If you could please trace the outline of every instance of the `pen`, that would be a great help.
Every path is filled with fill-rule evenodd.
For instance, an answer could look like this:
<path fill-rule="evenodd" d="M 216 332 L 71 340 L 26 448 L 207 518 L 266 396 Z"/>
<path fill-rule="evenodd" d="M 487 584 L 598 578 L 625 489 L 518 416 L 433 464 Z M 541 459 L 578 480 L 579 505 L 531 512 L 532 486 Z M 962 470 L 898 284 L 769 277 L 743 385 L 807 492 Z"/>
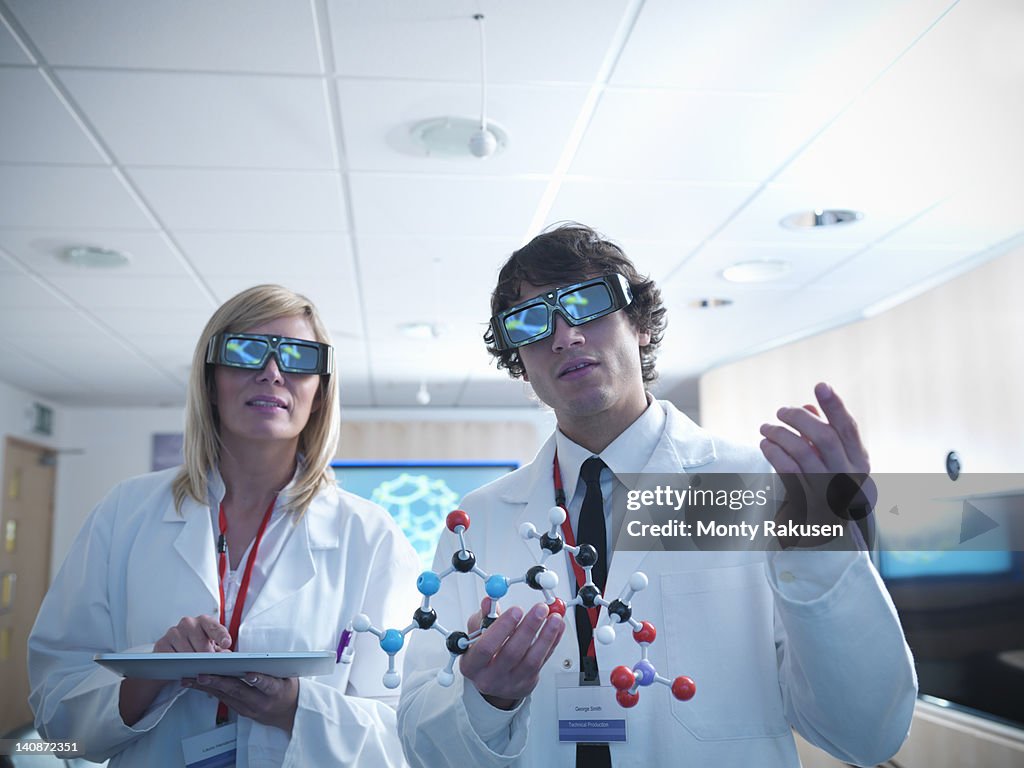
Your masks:
<path fill-rule="evenodd" d="M 350 643 L 352 634 L 347 628 L 341 634 L 337 648 L 336 655 L 336 663 L 340 663 L 342 658 L 343 653 Z"/>

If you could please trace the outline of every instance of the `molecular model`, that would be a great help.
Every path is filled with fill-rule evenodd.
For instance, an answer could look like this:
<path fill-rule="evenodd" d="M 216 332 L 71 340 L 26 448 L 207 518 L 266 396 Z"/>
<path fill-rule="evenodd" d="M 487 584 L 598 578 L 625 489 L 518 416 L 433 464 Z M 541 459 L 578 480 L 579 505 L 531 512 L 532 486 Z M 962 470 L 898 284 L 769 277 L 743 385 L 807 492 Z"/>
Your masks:
<path fill-rule="evenodd" d="M 450 655 L 447 665 L 436 674 L 438 683 L 447 688 L 454 680 L 454 663 L 496 619 L 499 613 L 499 602 L 513 584 L 522 583 L 543 593 L 549 612 L 565 616 L 567 608 L 579 605 L 585 608 L 606 607 L 607 619 L 595 632 L 596 639 L 603 644 L 611 644 L 616 638 L 615 624 L 629 624 L 641 651 L 641 659 L 633 667 L 619 666 L 611 672 L 611 683 L 616 689 L 616 699 L 622 707 L 633 707 L 639 700 L 638 689 L 656 683 L 667 685 L 678 700 L 690 700 L 697 689 L 692 678 L 682 676 L 670 680 L 658 675 L 654 666 L 648 659 L 648 648 L 657 635 L 652 623 L 638 621 L 632 617 L 630 602 L 634 594 L 646 588 L 648 580 L 644 573 L 634 572 L 619 597 L 608 603 L 592 580 L 592 570 L 598 559 L 596 548 L 588 544 L 568 546 L 558 530 L 566 518 L 565 509 L 557 505 L 549 511 L 550 530 L 542 535 L 531 522 L 524 523 L 518 532 L 523 539 L 538 539 L 541 550 L 541 563 L 532 567 L 521 577 L 509 578 L 500 574 L 489 574 L 477 566 L 475 554 L 466 547 L 465 533 L 470 526 L 469 514 L 461 510 L 453 510 L 446 518 L 446 527 L 459 538 L 459 549 L 453 554 L 450 567 L 442 573 L 425 571 L 417 578 L 417 588 L 423 597 L 421 605 L 414 613 L 412 622 L 403 629 L 380 629 L 373 626 L 365 614 L 356 615 L 347 632 L 370 632 L 378 638 L 380 646 L 388 656 L 388 667 L 382 681 L 387 688 L 397 688 L 402 678 L 395 667 L 395 656 L 404 646 L 406 634 L 415 629 L 435 630 L 445 637 L 445 643 Z M 471 633 L 447 629 L 438 623 L 436 611 L 430 606 L 430 598 L 440 590 L 442 581 L 453 573 L 474 573 L 482 580 L 489 599 L 489 610 L 482 620 L 480 628 Z M 558 582 L 558 574 L 545 566 L 547 558 L 564 550 L 568 550 L 585 574 L 585 581 L 574 598 L 567 603 L 553 594 Z M 340 656 L 341 663 L 351 663 L 355 651 L 349 643 Z"/>

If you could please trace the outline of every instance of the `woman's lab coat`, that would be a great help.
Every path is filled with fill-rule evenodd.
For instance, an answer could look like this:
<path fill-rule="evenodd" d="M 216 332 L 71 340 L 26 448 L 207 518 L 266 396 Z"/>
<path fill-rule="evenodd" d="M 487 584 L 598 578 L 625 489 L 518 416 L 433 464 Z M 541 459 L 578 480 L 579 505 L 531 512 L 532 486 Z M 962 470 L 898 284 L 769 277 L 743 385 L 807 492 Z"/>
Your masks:
<path fill-rule="evenodd" d="M 29 640 L 30 701 L 40 733 L 48 739 L 77 741 L 92 759 L 111 759 L 111 766 L 183 766 L 181 740 L 213 729 L 218 700 L 170 682 L 135 726 L 124 725 L 118 710 L 120 677 L 92 661 L 95 653 L 147 649 L 183 617 L 219 613 L 215 547 L 210 508 L 187 498 L 179 516 L 170 489 L 176 469 L 136 477 L 117 486 L 92 512 L 73 544 L 63 566 L 45 598 Z M 289 535 L 264 584 L 243 617 L 238 646 L 245 651 L 335 651 L 342 631 L 354 615 L 364 611 L 377 626 L 405 626 L 417 604 L 414 583 L 419 569 L 414 551 L 389 516 L 376 505 L 334 487 L 321 491 Z M 301 678 L 292 734 L 239 716 L 237 766 L 400 765 L 404 763 L 395 728 L 396 693 L 382 687 L 386 658 L 372 635 L 361 632 L 355 639 L 357 656 L 353 664 L 338 664 L 330 677 Z"/>
<path fill-rule="evenodd" d="M 702 768 L 785 768 L 799 766 L 791 727 L 813 743 L 852 763 L 873 765 L 893 755 L 907 734 L 916 696 L 916 676 L 892 602 L 864 552 L 830 552 L 630 551 L 618 548 L 611 559 L 605 596 L 617 596 L 633 571 L 645 571 L 650 584 L 632 599 L 633 618 L 652 622 L 659 632 L 649 654 L 659 674 L 670 679 L 686 673 L 696 681 L 697 693 L 691 701 L 676 701 L 665 686 L 642 687 L 638 705 L 625 711 L 613 704 L 609 718 L 626 718 L 628 742 L 610 745 L 612 763 L 617 767 L 692 766 Z M 448 661 L 448 654 L 437 638 L 413 636 L 407 656 L 398 727 L 414 766 L 573 766 L 576 746 L 559 742 L 558 687 L 578 684 L 579 664 L 575 624 L 570 610 L 565 633 L 541 673 L 539 683 L 500 736 L 494 718 L 471 720 L 466 703 L 487 706 L 457 670 L 453 686 L 440 687 L 434 672 Z M 552 474 L 553 436 L 530 464 L 467 496 L 462 505 L 472 518 L 466 541 L 482 570 L 517 578 L 542 560 L 537 540 L 522 540 L 516 531 L 527 521 L 544 529 L 553 500 Z M 763 473 L 772 471 L 758 452 L 716 440 L 667 403 L 655 403 L 666 409 L 665 432 L 643 473 L 685 487 L 680 478 L 691 472 Z M 479 609 L 484 593 L 481 580 L 472 575 L 447 580 L 432 601 L 441 623 L 458 626 Z M 639 650 L 629 631 L 619 630 L 613 645 L 595 644 L 603 685 L 613 667 L 639 661 Z M 562 554 L 546 561 L 560 575 L 556 595 L 568 602 L 574 582 Z M 542 596 L 520 585 L 501 601 L 503 606 L 520 605 L 526 610 Z M 434 567 L 442 568 L 458 545 L 454 536 L 442 536 Z"/>

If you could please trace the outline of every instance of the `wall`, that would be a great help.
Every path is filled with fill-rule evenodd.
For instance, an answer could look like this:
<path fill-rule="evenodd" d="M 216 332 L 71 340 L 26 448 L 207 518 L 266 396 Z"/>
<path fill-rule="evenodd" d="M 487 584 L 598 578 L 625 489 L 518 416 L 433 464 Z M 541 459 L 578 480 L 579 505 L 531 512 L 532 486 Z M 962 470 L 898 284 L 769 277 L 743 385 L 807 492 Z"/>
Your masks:
<path fill-rule="evenodd" d="M 5 438 L 9 436 L 16 437 L 45 447 L 56 447 L 60 444 L 63 424 L 62 409 L 46 399 L 38 397 L 0 381 L 0 437 Z M 49 436 L 36 434 L 31 430 L 32 422 L 33 403 L 39 403 L 54 409 L 53 434 Z"/>
<path fill-rule="evenodd" d="M 1024 312 L 1019 290 L 1024 283 L 1024 248 L 1019 248 L 875 317 L 730 364 L 705 373 L 700 382 L 701 421 L 713 432 L 750 443 L 759 441 L 758 427 L 780 407 L 813 401 L 812 389 L 815 381 L 827 380 L 844 399 L 859 425 L 877 472 L 944 472 L 944 456 L 953 448 L 960 454 L 965 472 L 1018 472 L 1024 465 Z"/>

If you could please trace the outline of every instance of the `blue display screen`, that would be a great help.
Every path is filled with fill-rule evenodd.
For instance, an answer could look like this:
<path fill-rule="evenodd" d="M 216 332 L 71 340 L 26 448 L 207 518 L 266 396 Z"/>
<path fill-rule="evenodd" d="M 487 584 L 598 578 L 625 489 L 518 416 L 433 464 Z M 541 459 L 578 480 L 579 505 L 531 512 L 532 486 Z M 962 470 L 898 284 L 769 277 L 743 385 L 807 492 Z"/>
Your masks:
<path fill-rule="evenodd" d="M 879 571 L 885 579 L 901 579 L 938 576 L 981 575 L 1008 573 L 1013 567 L 1012 554 L 1008 551 L 894 551 L 882 550 L 879 555 Z"/>
<path fill-rule="evenodd" d="M 437 543 L 444 529 L 444 521 L 448 513 L 457 508 L 462 498 L 471 491 L 517 468 L 516 462 L 446 463 L 375 463 L 335 461 L 331 464 L 342 488 L 377 503 L 389 512 L 415 548 L 425 570 L 430 568 Z"/>

